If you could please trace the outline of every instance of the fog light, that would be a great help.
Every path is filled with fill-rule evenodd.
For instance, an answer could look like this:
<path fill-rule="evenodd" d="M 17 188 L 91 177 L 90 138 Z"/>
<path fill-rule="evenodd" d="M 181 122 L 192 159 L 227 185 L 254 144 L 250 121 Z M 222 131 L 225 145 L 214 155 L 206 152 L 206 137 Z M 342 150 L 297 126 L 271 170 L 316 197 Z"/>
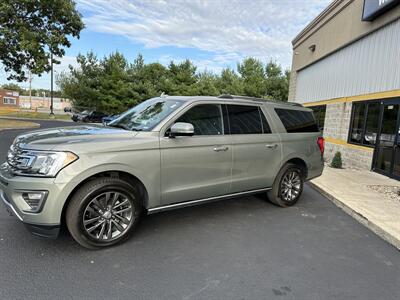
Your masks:
<path fill-rule="evenodd" d="M 47 197 L 48 192 L 46 191 L 24 191 L 26 192 L 22 192 L 22 197 L 26 203 L 27 203 L 30 208 L 23 211 L 27 212 L 31 212 L 35 213 L 40 212 Z"/>

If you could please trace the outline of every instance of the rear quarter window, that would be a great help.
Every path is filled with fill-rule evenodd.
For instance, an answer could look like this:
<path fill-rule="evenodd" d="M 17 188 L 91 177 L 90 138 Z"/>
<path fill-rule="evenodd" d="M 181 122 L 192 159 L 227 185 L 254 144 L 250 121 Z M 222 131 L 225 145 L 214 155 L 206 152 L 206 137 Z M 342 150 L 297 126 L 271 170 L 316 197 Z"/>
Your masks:
<path fill-rule="evenodd" d="M 286 129 L 288 133 L 314 132 L 319 132 L 319 130 L 312 112 L 297 110 L 291 109 L 287 109 L 275 108 L 275 111 Z"/>

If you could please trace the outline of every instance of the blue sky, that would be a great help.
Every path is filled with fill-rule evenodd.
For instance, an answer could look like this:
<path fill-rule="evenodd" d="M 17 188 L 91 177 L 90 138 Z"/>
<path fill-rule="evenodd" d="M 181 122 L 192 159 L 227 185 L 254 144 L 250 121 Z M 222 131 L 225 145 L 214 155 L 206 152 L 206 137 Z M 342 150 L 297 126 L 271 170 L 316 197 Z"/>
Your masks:
<path fill-rule="evenodd" d="M 314 18 L 329 4 L 330 0 L 199 0 L 77 0 L 77 7 L 83 17 L 85 28 L 82 32 L 79 40 L 73 38 L 71 47 L 66 50 L 66 55 L 62 59 L 61 64 L 55 67 L 55 72 L 59 73 L 67 70 L 69 64 L 76 65 L 75 55 L 93 50 L 100 58 L 117 50 L 121 52 L 132 62 L 139 52 L 144 56 L 146 62 L 159 62 L 166 65 L 172 60 L 180 61 L 189 57 L 198 67 L 198 71 L 206 70 L 217 73 L 224 67 L 236 68 L 237 62 L 248 56 L 256 57 L 263 61 L 275 60 L 285 68 L 290 68 L 292 55 L 291 40 Z M 31 85 L 36 88 L 50 88 L 49 74 L 43 74 L 42 78 L 35 76 Z M 0 75 L 0 84 L 5 83 L 7 75 L 2 68 Z M 27 87 L 27 83 L 21 83 L 22 87 Z"/>

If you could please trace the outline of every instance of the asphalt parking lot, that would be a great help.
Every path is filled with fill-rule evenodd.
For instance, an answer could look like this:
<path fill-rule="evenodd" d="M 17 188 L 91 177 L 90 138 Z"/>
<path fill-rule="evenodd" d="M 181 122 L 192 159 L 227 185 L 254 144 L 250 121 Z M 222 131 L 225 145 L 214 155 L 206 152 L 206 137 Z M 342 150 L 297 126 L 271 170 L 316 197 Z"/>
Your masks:
<path fill-rule="evenodd" d="M 120 246 L 100 251 L 90 251 L 82 248 L 73 241 L 65 229 L 57 240 L 47 240 L 31 236 L 20 222 L 8 215 L 5 209 L 0 209 L 0 299 L 52 299 L 63 298 L 106 299 L 114 298 L 123 299 L 343 299 L 400 299 L 400 252 L 351 218 L 310 187 L 306 186 L 302 197 L 296 207 L 282 209 L 271 205 L 261 196 L 234 199 L 152 215 L 144 218 L 132 238 Z M 0 131 L 0 160 L 4 162 L 7 150 L 14 138 L 23 130 Z M 54 121 L 37 121 L 45 128 L 74 124 Z"/>

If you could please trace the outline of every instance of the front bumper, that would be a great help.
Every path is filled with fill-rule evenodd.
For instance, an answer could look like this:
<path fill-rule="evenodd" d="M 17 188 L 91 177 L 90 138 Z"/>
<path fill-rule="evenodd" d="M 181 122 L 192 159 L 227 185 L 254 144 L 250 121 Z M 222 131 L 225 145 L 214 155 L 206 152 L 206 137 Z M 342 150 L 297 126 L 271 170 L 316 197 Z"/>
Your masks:
<path fill-rule="evenodd" d="M 22 221 L 28 230 L 34 235 L 46 238 L 57 238 L 58 234 L 59 234 L 60 226 L 58 225 L 42 225 L 32 224 L 24 222 L 23 218 L 21 215 L 9 200 L 4 192 L 0 188 L 0 198 L 9 214 L 16 217 L 21 221 Z"/>
<path fill-rule="evenodd" d="M 71 191 L 71 187 L 68 187 L 66 183 L 56 182 L 55 178 L 45 178 L 18 176 L 12 175 L 9 171 L 6 164 L 0 165 L 0 200 L 11 214 L 15 216 L 26 225 L 33 235 L 52 238 L 57 237 L 60 226 L 62 213 L 65 202 Z M 48 195 L 43 207 L 39 213 L 26 212 L 27 203 L 21 196 L 22 190 L 37 191 L 47 191 Z"/>

